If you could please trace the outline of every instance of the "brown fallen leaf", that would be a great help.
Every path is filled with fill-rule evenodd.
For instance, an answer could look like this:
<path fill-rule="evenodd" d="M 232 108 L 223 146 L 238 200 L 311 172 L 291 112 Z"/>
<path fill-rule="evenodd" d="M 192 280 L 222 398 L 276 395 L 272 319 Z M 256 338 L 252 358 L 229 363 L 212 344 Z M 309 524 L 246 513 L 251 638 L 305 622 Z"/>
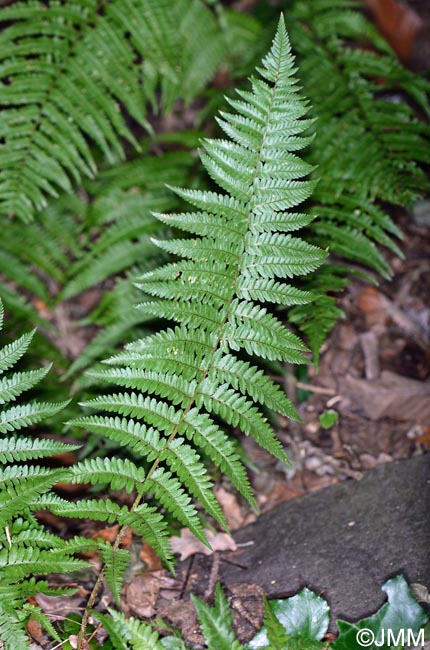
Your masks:
<path fill-rule="evenodd" d="M 236 550 L 237 546 L 233 538 L 226 533 L 214 533 L 210 530 L 204 529 L 211 547 L 210 549 L 201 542 L 187 529 L 183 527 L 180 537 L 172 537 L 171 544 L 173 552 L 180 555 L 180 560 L 182 561 L 191 556 L 200 553 L 210 556 L 216 551 Z"/>
<path fill-rule="evenodd" d="M 249 513 L 247 514 L 243 512 L 236 496 L 222 487 L 219 487 L 216 491 L 216 497 L 222 508 L 226 518 L 229 529 L 235 531 L 256 519 L 254 513 Z"/>
<path fill-rule="evenodd" d="M 157 613 L 162 619 L 167 621 L 175 627 L 180 629 L 183 639 L 187 643 L 199 644 L 201 648 L 205 643 L 198 624 L 196 611 L 193 603 L 189 600 L 180 600 L 171 603 L 161 608 Z"/>
<path fill-rule="evenodd" d="M 380 291 L 373 287 L 367 287 L 358 293 L 356 301 L 358 308 L 362 311 L 366 319 L 366 325 L 369 330 L 376 325 L 384 325 L 387 318 L 386 309 L 384 298 Z"/>
<path fill-rule="evenodd" d="M 154 614 L 155 606 L 161 586 L 162 571 L 153 571 L 135 577 L 126 589 L 125 598 L 128 606 L 132 612 L 142 618 L 151 618 Z"/>
<path fill-rule="evenodd" d="M 250 641 L 261 627 L 264 615 L 264 591 L 258 584 L 242 583 L 236 583 L 228 586 L 228 601 L 230 605 L 233 619 L 233 627 L 239 641 L 243 643 Z"/>
<path fill-rule="evenodd" d="M 157 571 L 162 569 L 161 561 L 159 557 L 152 547 L 144 541 L 142 543 L 142 549 L 140 552 L 140 559 L 145 563 L 147 571 Z"/>
<path fill-rule="evenodd" d="M 45 613 L 54 620 L 63 619 L 69 614 L 81 614 L 84 608 L 86 596 L 88 592 L 82 588 L 78 593 L 70 596 L 49 596 L 42 594 L 37 594 L 36 599 L 37 603 Z"/>
<path fill-rule="evenodd" d="M 38 642 L 42 642 L 43 640 L 43 630 L 41 625 L 39 622 L 32 618 L 30 618 L 27 624 L 27 631 L 34 640 Z"/>
<path fill-rule="evenodd" d="M 409 60 L 418 35 L 422 28 L 422 21 L 419 15 L 409 6 L 404 2 L 396 0 L 364 0 L 372 11 L 378 27 L 401 59 L 405 61 Z"/>
<path fill-rule="evenodd" d="M 413 420 L 421 424 L 430 424 L 430 383 L 413 380 L 389 371 L 382 371 L 380 379 L 372 382 L 356 378 L 351 375 L 347 375 L 343 378 L 342 393 L 358 404 L 372 421 L 387 417 L 403 421 Z"/>
<path fill-rule="evenodd" d="M 115 524 L 115 525 L 100 529 L 91 536 L 94 540 L 101 539 L 112 544 L 115 540 L 119 532 L 119 525 Z M 122 539 L 121 544 L 122 548 L 130 548 L 132 541 L 132 534 L 131 530 L 128 530 Z"/>
<path fill-rule="evenodd" d="M 430 449 L 430 426 L 425 426 L 423 427 L 423 431 L 417 438 L 417 442 L 422 446 L 426 448 Z"/>

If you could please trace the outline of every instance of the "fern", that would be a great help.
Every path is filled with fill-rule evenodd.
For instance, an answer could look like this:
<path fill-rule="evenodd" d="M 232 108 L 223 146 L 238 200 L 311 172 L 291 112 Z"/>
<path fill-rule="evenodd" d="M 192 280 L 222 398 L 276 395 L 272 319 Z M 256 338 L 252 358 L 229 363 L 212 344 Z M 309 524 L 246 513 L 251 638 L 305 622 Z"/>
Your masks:
<path fill-rule="evenodd" d="M 149 625 L 133 617 L 127 618 L 122 614 L 110 608 L 109 612 L 110 616 L 94 612 L 95 617 L 101 622 L 109 634 L 109 640 L 115 650 L 164 650 L 169 647 L 172 650 L 188 650 L 181 640 L 177 638 L 169 637 L 164 640 L 173 641 L 167 645 L 159 638 L 159 634 Z"/>
<path fill-rule="evenodd" d="M 310 307 L 306 305 L 292 309 L 291 317 L 305 334 L 317 361 L 319 349 L 340 313 L 330 293 L 338 289 L 342 274 L 346 285 L 348 275 L 359 265 L 373 270 L 384 278 L 390 278 L 392 273 L 386 252 L 403 257 L 397 241 L 403 236 L 386 210 L 389 203 L 408 207 L 417 197 L 427 193 L 428 183 L 423 166 L 430 161 L 428 145 L 429 125 L 418 117 L 420 112 L 429 113 L 428 94 L 430 89 L 428 81 L 406 70 L 372 24 L 359 11 L 361 5 L 351 0 L 305 2 L 294 0 L 290 13 L 292 42 L 297 51 L 300 73 L 304 88 L 313 105 L 312 114 L 317 117 L 319 136 L 309 146 L 307 162 L 318 166 L 319 181 L 311 201 L 309 213 L 319 218 L 309 225 L 310 240 L 353 264 L 348 268 L 330 269 L 304 283 L 321 297 Z"/>
<path fill-rule="evenodd" d="M 230 609 L 226 598 L 219 583 L 217 583 L 215 593 L 215 606 L 211 607 L 205 604 L 193 595 L 192 600 L 196 608 L 200 625 L 206 641 L 208 650 L 241 650 L 242 646 L 237 640 L 232 627 L 232 618 Z"/>
<path fill-rule="evenodd" d="M 165 183 L 185 183 L 194 159 L 186 152 L 165 152 L 161 157 L 148 154 L 100 173 L 81 196 L 65 196 L 53 202 L 39 214 L 39 219 L 23 228 L 19 220 L 9 223 L 0 242 L 0 266 L 4 280 L 0 285 L 0 295 L 10 315 L 11 331 L 21 332 L 27 327 L 39 326 L 32 352 L 36 359 L 42 357 L 52 359 L 57 366 L 67 371 L 66 378 L 112 352 L 117 344 L 143 334 L 143 327 L 150 317 L 132 309 L 140 294 L 132 284 L 133 277 L 165 260 L 166 256 L 153 245 L 150 236 L 168 230 L 152 216 L 151 211 L 176 207 L 177 201 L 165 188 Z M 70 314 L 70 328 L 77 328 L 77 337 L 89 341 L 87 348 L 69 365 L 67 360 L 73 353 L 61 329 L 63 313 L 69 314 L 67 300 L 97 286 L 102 288 L 100 302 L 79 321 Z M 142 141 L 142 147 L 148 148 L 148 141 Z M 125 272 L 128 277 L 120 277 Z"/>
<path fill-rule="evenodd" d="M 74 1 L 64 4 L 54 0 L 47 6 L 34 1 L 16 3 L 1 10 L 0 19 L 4 26 L 0 42 L 0 81 L 2 90 L 3 118 L 0 136 L 5 145 L 0 153 L 0 213 L 29 221 L 46 203 L 46 196 L 56 196 L 59 191 L 71 191 L 72 183 L 95 175 L 96 163 L 87 139 L 95 143 L 108 161 L 115 162 L 124 156 L 124 139 L 139 149 L 139 145 L 118 106 L 146 130 L 152 130 L 146 118 L 146 98 L 155 98 L 154 92 L 160 80 L 165 108 L 169 108 L 179 94 L 188 101 L 199 92 L 225 55 L 223 36 L 213 15 L 199 0 L 181 0 L 173 4 L 165 0 L 116 0 L 107 4 L 96 0 Z M 197 19 L 206 33 L 206 48 L 202 50 L 200 43 L 190 37 L 190 24 Z"/>
<path fill-rule="evenodd" d="M 52 404 L 33 402 L 11 406 L 22 394 L 31 389 L 46 376 L 49 368 L 12 373 L 14 367 L 20 360 L 30 344 L 33 333 L 25 335 L 0 349 L 0 431 L 3 435 L 0 441 L 0 639 L 7 650 L 15 648 L 28 650 L 30 645 L 24 629 L 30 617 L 36 618 L 56 640 L 61 641 L 41 609 L 24 603 L 26 598 L 39 592 L 50 593 L 47 582 L 35 580 L 34 576 L 70 572 L 86 566 L 86 563 L 73 557 L 77 551 L 94 546 L 93 542 L 82 539 L 67 542 L 45 531 L 32 513 L 39 508 L 40 495 L 47 495 L 54 484 L 65 479 L 67 473 L 62 470 L 49 469 L 42 466 L 16 464 L 35 459 L 43 459 L 51 455 L 73 450 L 78 447 L 52 440 L 16 435 L 16 431 L 52 416 L 64 407 L 64 403 Z M 3 307 L 0 301 L 0 330 L 3 324 Z"/>
<path fill-rule="evenodd" d="M 130 391 L 104 394 L 84 403 L 85 407 L 111 412 L 114 416 L 94 415 L 75 420 L 75 424 L 132 449 L 135 460 L 124 465 L 114 461 L 80 462 L 72 470 L 76 481 L 105 482 L 116 488 L 134 486 L 137 496 L 130 512 L 101 503 L 97 506 L 76 502 L 73 507 L 74 513 L 111 521 L 115 513 L 120 523 L 144 535 L 168 564 L 172 554 L 167 543 L 165 514 L 141 501 L 153 494 L 168 513 L 191 528 L 195 535 L 206 542 L 204 530 L 191 501 L 192 497 L 225 528 L 223 513 L 215 498 L 203 454 L 219 465 L 238 490 L 253 504 L 246 472 L 222 424 L 239 427 L 282 461 L 286 458 L 261 408 L 276 406 L 284 415 L 299 418 L 280 387 L 269 380 L 257 366 L 254 357 L 307 363 L 306 348 L 267 308 L 258 305 L 260 292 L 274 290 L 288 293 L 291 304 L 309 301 L 310 295 L 274 278 L 291 278 L 316 270 L 327 254 L 290 233 L 309 218 L 288 211 L 309 197 L 314 185 L 305 178 L 310 168 L 295 154 L 308 144 L 311 137 L 303 134 L 313 122 L 305 118 L 309 106 L 299 95 L 287 32 L 281 19 L 270 53 L 264 58 L 259 78 L 252 78 L 252 91 L 239 93 L 240 99 L 230 101 L 237 113 L 223 114 L 219 121 L 231 140 L 206 140 L 202 162 L 224 193 L 176 189 L 176 193 L 200 211 L 161 216 L 196 237 L 156 242 L 161 247 L 184 259 L 143 275 L 139 286 L 155 299 L 140 306 L 144 312 L 179 321 L 177 326 L 134 342 L 112 360 L 113 370 L 91 372 L 92 376 L 125 385 Z M 249 361 L 242 360 L 235 352 L 249 356 Z M 276 293 L 271 292 L 273 302 L 278 302 Z M 113 548 L 118 550 L 121 534 Z M 217 226 L 208 231 L 208 222 Z"/>

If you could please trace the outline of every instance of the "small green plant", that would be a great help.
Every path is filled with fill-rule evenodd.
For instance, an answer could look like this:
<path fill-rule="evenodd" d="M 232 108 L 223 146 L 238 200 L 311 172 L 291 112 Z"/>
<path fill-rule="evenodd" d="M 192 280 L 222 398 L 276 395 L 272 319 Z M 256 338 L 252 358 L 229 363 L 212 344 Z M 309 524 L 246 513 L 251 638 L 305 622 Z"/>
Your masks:
<path fill-rule="evenodd" d="M 330 429 L 338 421 L 339 417 L 338 413 L 332 409 L 327 409 L 320 415 L 319 420 L 321 426 L 325 429 Z"/>

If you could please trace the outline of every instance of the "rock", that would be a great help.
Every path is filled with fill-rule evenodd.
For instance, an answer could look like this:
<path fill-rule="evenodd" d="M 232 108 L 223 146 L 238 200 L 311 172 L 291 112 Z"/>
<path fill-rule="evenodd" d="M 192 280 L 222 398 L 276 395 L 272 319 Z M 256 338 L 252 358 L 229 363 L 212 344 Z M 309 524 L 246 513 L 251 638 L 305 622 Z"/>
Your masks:
<path fill-rule="evenodd" d="M 331 631 L 336 631 L 334 621 L 339 618 L 350 621 L 355 621 L 376 611 L 385 602 L 381 586 L 390 577 L 403 573 L 408 582 L 430 587 L 430 508 L 430 454 L 405 460 L 383 464 L 367 472 L 361 481 L 347 481 L 283 503 L 258 518 L 256 522 L 238 531 L 235 535 L 236 544 L 247 544 L 240 554 L 237 550 L 228 562 L 221 562 L 220 571 L 223 581 L 227 586 L 242 582 L 255 583 L 263 588 L 268 597 L 279 598 L 290 596 L 306 586 L 325 598 L 331 606 Z"/>

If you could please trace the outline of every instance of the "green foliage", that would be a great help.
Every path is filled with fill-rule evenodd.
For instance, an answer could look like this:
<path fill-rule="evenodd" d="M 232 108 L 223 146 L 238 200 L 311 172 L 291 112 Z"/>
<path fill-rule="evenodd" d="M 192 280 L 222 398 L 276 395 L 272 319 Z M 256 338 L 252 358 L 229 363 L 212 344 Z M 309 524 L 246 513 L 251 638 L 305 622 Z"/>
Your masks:
<path fill-rule="evenodd" d="M 352 0 L 340 0 L 336 2 L 295 0 L 287 17 L 293 45 L 297 51 L 301 82 L 313 105 L 312 114 L 317 117 L 318 136 L 309 146 L 307 159 L 310 164 L 318 166 L 318 182 L 309 207 L 309 214 L 319 217 L 310 224 L 311 240 L 351 263 L 354 270 L 358 263 L 387 278 L 391 277 L 391 268 L 381 247 L 387 252 L 402 256 L 397 241 L 403 236 L 385 209 L 388 204 L 407 206 L 428 191 L 428 181 L 423 166 L 430 162 L 428 143 L 429 125 L 419 117 L 421 113 L 429 114 L 428 94 L 430 89 L 428 81 L 406 70 L 372 24 L 358 11 L 359 5 Z M 321 297 L 310 307 L 298 307 L 293 310 L 293 319 L 304 332 L 315 355 L 340 314 L 330 293 L 339 289 L 331 271 L 324 277 L 311 278 L 309 288 L 317 290 Z M 347 270 L 338 269 L 346 285 Z"/>
<path fill-rule="evenodd" d="M 74 450 L 75 446 L 47 439 L 17 435 L 18 431 L 52 416 L 64 407 L 65 403 L 47 404 L 34 401 L 12 405 L 21 395 L 35 386 L 49 372 L 49 367 L 38 370 L 22 371 L 13 371 L 14 366 L 19 362 L 30 344 L 33 333 L 29 333 L 0 349 L 0 431 L 2 435 L 0 443 L 0 524 L 0 638 L 3 642 L 6 650 L 20 648 L 28 650 L 30 645 L 25 632 L 25 627 L 30 617 L 37 619 L 53 637 L 60 640 L 46 616 L 36 607 L 25 604 L 25 599 L 40 592 L 51 593 L 48 584 L 35 577 L 52 573 L 66 573 L 85 567 L 86 563 L 73 557 L 76 550 L 95 546 L 92 542 L 85 539 L 78 539 L 67 542 L 43 529 L 32 512 L 40 508 L 40 495 L 46 495 L 54 484 L 65 478 L 67 472 L 36 465 L 17 464 L 36 459 L 43 459 L 53 454 Z M 0 300 L 0 331 L 3 326 L 3 307 Z"/>
<path fill-rule="evenodd" d="M 209 606 L 193 596 L 191 597 L 196 608 L 199 621 L 204 637 L 206 641 L 208 650 L 240 650 L 241 646 L 235 637 L 232 625 L 232 618 L 229 606 L 226 598 L 219 583 L 216 587 L 214 608 Z"/>
<path fill-rule="evenodd" d="M 388 601 L 372 616 L 355 623 L 337 622 L 339 633 L 337 640 L 333 643 L 324 643 L 322 640 L 328 629 L 330 609 L 326 601 L 306 588 L 292 598 L 265 601 L 265 615 L 262 628 L 252 640 L 245 646 L 244 650 L 320 650 L 324 648 L 355 650 L 359 644 L 356 636 L 359 630 L 369 629 L 381 646 L 382 631 L 392 630 L 395 638 L 401 630 L 409 630 L 416 635 L 428 623 L 429 617 L 415 600 L 403 576 L 400 575 L 387 581 L 382 588 L 388 594 Z M 216 588 L 214 608 L 193 597 L 200 625 L 207 645 L 207 650 L 239 650 L 243 647 L 238 642 L 232 629 L 231 615 L 226 598 L 219 584 Z M 366 645 L 374 650 L 377 645 Z M 391 647 L 388 643 L 383 646 Z"/>
<path fill-rule="evenodd" d="M 404 69 L 381 37 L 350 0 L 290 0 L 287 20 L 298 62 L 300 82 L 310 103 L 300 97 L 287 35 L 281 20 L 271 49 L 248 89 L 222 100 L 219 87 L 247 74 L 272 37 L 265 24 L 272 14 L 268 3 L 259 2 L 253 17 L 224 9 L 222 3 L 199 0 L 113 0 L 107 4 L 91 0 L 37 2 L 29 0 L 0 9 L 0 81 L 4 119 L 0 128 L 0 209 L 5 222 L 0 243 L 0 296 L 10 316 L 10 335 L 0 355 L 0 637 L 8 648 L 29 648 L 24 626 L 32 615 L 56 639 L 56 632 L 41 611 L 25 602 L 27 597 L 50 588 L 34 576 L 84 567 L 74 554 L 97 543 L 79 538 L 66 541 L 44 531 L 33 512 L 48 507 L 57 515 L 117 523 L 144 536 L 170 567 L 172 560 L 169 539 L 173 517 L 207 544 L 199 508 L 227 527 L 212 489 L 211 466 L 216 466 L 254 506 L 253 496 L 231 429 L 239 428 L 282 461 L 286 457 L 267 420 L 268 410 L 297 419 L 295 408 L 265 371 L 270 362 L 309 363 L 309 349 L 283 321 L 300 328 L 317 364 L 319 349 L 340 313 L 335 296 L 361 268 L 389 279 L 389 255 L 400 255 L 400 232 L 386 211 L 387 205 L 408 205 L 427 189 L 423 170 L 428 163 L 427 82 Z M 66 380 L 73 377 L 86 413 L 77 420 L 75 406 L 66 411 L 75 425 L 103 444 L 103 454 L 122 447 L 121 457 L 87 457 L 67 471 L 46 468 L 45 458 L 76 447 L 17 431 L 43 421 L 58 423 L 58 381 L 39 360 L 53 360 Z M 265 631 L 259 636 L 273 648 L 317 648 L 328 616 L 326 604 L 306 590 L 291 600 L 266 605 Z M 173 636 L 162 640 L 148 625 L 112 612 L 112 618 L 99 615 L 116 648 L 185 649 Z M 198 175 L 193 152 L 199 133 L 175 131 L 142 139 L 142 131 L 175 129 L 175 113 L 163 124 L 166 113 L 198 97 L 191 114 L 199 126 L 222 104 L 219 123 L 224 139 L 204 138 L 200 157 L 209 178 Z M 233 635 L 226 599 L 218 588 L 214 610 L 195 600 L 209 648 L 241 648 Z M 134 493 L 134 506 L 120 506 L 109 498 L 66 501 L 50 490 L 60 480 L 109 486 L 110 490 Z M 405 610 L 420 617 L 405 584 L 399 578 L 385 585 L 389 598 L 386 608 L 366 622 L 375 631 Z M 97 545 L 107 582 L 118 604 L 129 555 L 117 543 Z M 356 627 L 340 622 L 339 646 L 352 647 Z M 81 372 L 127 341 L 125 348 L 82 378 Z M 29 352 L 30 367 L 16 370 L 33 337 L 33 325 L 40 327 Z M 99 384 L 113 383 L 113 392 L 100 395 Z M 78 352 L 68 345 L 77 327 Z M 32 398 L 23 405 L 16 399 L 29 390 Z M 214 87 L 204 89 L 219 70 Z"/>
<path fill-rule="evenodd" d="M 318 650 L 323 644 L 319 643 L 327 631 L 329 623 L 329 607 L 325 600 L 306 588 L 292 598 L 273 600 L 265 603 L 265 620 L 262 628 L 247 646 L 247 650 L 255 650 L 259 648 L 270 648 L 270 650 L 281 650 L 290 646 L 295 650 Z"/>
<path fill-rule="evenodd" d="M 176 327 L 146 337 L 127 346 L 125 351 L 111 360 L 114 370 L 94 371 L 91 376 L 125 386 L 131 390 L 102 395 L 86 402 L 82 406 L 115 413 L 113 417 L 98 415 L 80 418 L 73 423 L 131 448 L 141 464 L 151 463 L 146 474 L 129 460 L 126 467 L 117 461 L 81 462 L 72 469 L 76 481 L 106 482 L 113 488 L 136 488 L 139 503 L 144 494 L 155 494 L 157 502 L 205 542 L 205 533 L 190 498 L 194 498 L 224 527 L 224 517 L 211 489 L 212 485 L 202 454 L 210 458 L 252 504 L 253 500 L 245 470 L 220 423 L 240 428 L 282 461 L 286 457 L 260 406 L 276 406 L 285 416 L 299 417 L 279 386 L 270 381 L 254 363 L 237 358 L 235 352 L 265 359 L 283 359 L 298 363 L 307 362 L 305 345 L 268 310 L 258 304 L 259 291 L 274 289 L 288 291 L 290 301 L 302 303 L 311 298 L 291 285 L 277 282 L 276 278 L 293 277 L 311 272 L 324 260 L 326 253 L 290 233 L 310 219 L 290 210 L 310 196 L 314 184 L 305 179 L 310 169 L 296 154 L 310 141 L 303 133 L 311 124 L 304 117 L 309 109 L 298 93 L 288 38 L 281 20 L 270 52 L 264 59 L 259 78 L 252 79 L 252 92 L 239 92 L 240 100 L 229 100 L 236 113 L 223 113 L 219 122 L 230 140 L 207 140 L 200 158 L 213 178 L 226 193 L 176 189 L 176 193 L 201 211 L 156 216 L 198 237 L 158 241 L 158 246 L 184 259 L 148 273 L 139 279 L 141 288 L 154 299 L 141 304 L 142 311 L 180 323 Z M 165 542 L 165 516 L 141 503 L 128 514 L 120 513 L 120 522 L 145 533 L 147 540 L 155 545 L 166 562 L 171 555 Z M 86 509 L 89 516 L 99 516 Z"/>
<path fill-rule="evenodd" d="M 139 145 L 125 117 L 125 113 L 147 130 L 151 130 L 146 117 L 146 99 L 155 100 L 155 91 L 160 79 L 163 105 L 168 108 L 178 96 L 190 102 L 214 73 L 225 52 L 224 38 L 215 17 L 200 0 L 180 0 L 172 4 L 167 0 L 115 0 L 106 5 L 96 0 L 74 0 L 65 4 L 53 0 L 48 6 L 32 1 L 15 3 L 1 10 L 0 19 L 4 25 L 0 41 L 0 80 L 2 91 L 3 117 L 0 137 L 4 143 L 0 152 L 0 213 L 28 221 L 47 203 L 46 196 L 56 196 L 60 190 L 72 191 L 72 182 L 79 182 L 82 176 L 93 177 L 96 171 L 96 162 L 88 141 L 94 142 L 108 162 L 117 162 L 124 157 L 124 139 L 139 149 Z M 200 48 L 200 35 L 205 32 L 205 48 Z M 200 30 L 191 28 L 197 20 Z M 124 114 L 118 109 L 121 104 Z"/>
<path fill-rule="evenodd" d="M 0 243 L 0 264 L 6 281 L 0 285 L 0 295 L 10 315 L 11 328 L 20 332 L 36 323 L 39 327 L 33 353 L 36 359 L 46 356 L 55 360 L 57 365 L 67 370 L 66 378 L 112 352 L 116 344 L 142 333 L 142 325 L 149 320 L 148 316 L 133 309 L 140 295 L 132 283 L 132 276 L 162 262 L 166 257 L 151 243 L 151 237 L 162 228 L 151 211 L 176 207 L 177 201 L 165 187 L 165 183 L 184 183 L 194 159 L 189 154 L 179 152 L 165 152 L 163 156 L 138 158 L 102 172 L 81 197 L 65 195 L 40 213 L 38 220 L 24 227 L 15 219 L 5 230 Z M 92 290 L 98 285 L 102 299 L 77 322 L 69 312 L 66 300 Z M 69 341 L 78 327 L 77 340 L 89 340 L 87 347 L 78 355 Z M 141 146 L 148 148 L 149 142 L 143 141 Z M 126 271 L 129 277 L 120 277 Z"/>
<path fill-rule="evenodd" d="M 339 418 L 339 414 L 335 411 L 331 409 L 326 410 L 320 415 L 319 420 L 320 425 L 325 429 L 329 429 L 337 422 Z"/>
<path fill-rule="evenodd" d="M 103 623 L 104 628 L 108 631 L 110 641 L 114 650 L 188 650 L 182 641 L 176 637 L 165 637 L 161 639 L 156 631 L 148 624 L 146 624 L 133 617 L 126 618 L 123 614 L 111 609 L 109 609 L 109 616 L 94 612 L 94 616 Z"/>
<path fill-rule="evenodd" d="M 117 548 L 117 549 L 108 544 L 99 544 L 98 549 L 101 558 L 106 565 L 105 578 L 108 585 L 113 594 L 118 605 L 120 605 L 120 593 L 124 579 L 124 575 L 129 565 L 130 560 L 129 553 L 126 549 Z"/>
<path fill-rule="evenodd" d="M 389 600 L 375 614 L 354 624 L 343 621 L 338 621 L 339 636 L 333 646 L 334 650 L 351 650 L 357 646 L 357 635 L 362 629 L 370 630 L 376 643 L 370 643 L 367 647 L 374 650 L 381 645 L 381 641 L 385 640 L 384 647 L 392 648 L 393 636 L 389 637 L 386 633 L 390 630 L 395 639 L 402 630 L 407 634 L 408 629 L 416 635 L 429 621 L 429 616 L 416 601 L 404 577 L 400 575 L 387 581 L 382 588 L 386 593 Z"/>

